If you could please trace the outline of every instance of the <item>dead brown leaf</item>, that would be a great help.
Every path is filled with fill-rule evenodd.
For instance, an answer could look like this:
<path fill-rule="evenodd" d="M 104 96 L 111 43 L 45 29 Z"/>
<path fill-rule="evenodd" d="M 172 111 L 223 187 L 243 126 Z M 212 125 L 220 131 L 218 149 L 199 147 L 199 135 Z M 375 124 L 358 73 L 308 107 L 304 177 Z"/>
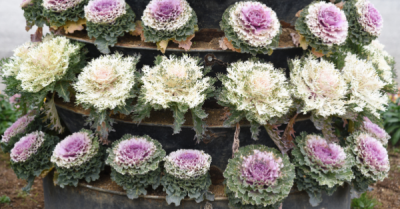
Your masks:
<path fill-rule="evenodd" d="M 86 19 L 80 19 L 76 22 L 71 21 L 67 21 L 65 25 L 63 27 L 66 34 L 70 33 L 74 33 L 76 31 L 80 31 L 84 29 L 84 25 L 86 25 Z"/>
<path fill-rule="evenodd" d="M 233 45 L 226 37 L 222 37 L 220 41 L 219 40 L 220 47 L 224 50 L 229 49 L 236 52 L 240 52 L 241 51 L 240 49 L 236 49 Z"/>
<path fill-rule="evenodd" d="M 133 36 L 140 36 L 142 41 L 145 41 L 145 39 L 143 31 L 142 21 L 139 20 L 135 22 L 136 24 L 135 30 L 134 31 L 130 31 L 130 34 Z"/>
<path fill-rule="evenodd" d="M 179 41 L 173 40 L 173 42 L 179 44 L 179 46 L 178 47 L 185 49 L 185 51 L 191 50 L 190 49 L 192 44 L 191 40 L 195 37 L 195 34 L 190 35 L 192 36 L 186 37 L 188 38 L 184 41 Z"/>

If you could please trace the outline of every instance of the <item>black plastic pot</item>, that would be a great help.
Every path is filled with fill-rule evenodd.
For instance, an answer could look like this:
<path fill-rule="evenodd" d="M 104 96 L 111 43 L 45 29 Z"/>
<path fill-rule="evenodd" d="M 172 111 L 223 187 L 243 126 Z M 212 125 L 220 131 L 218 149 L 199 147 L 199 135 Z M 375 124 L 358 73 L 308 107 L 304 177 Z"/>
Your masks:
<path fill-rule="evenodd" d="M 54 185 L 52 179 L 52 174 L 44 178 L 43 182 L 45 198 L 45 203 L 46 209 L 76 209 L 80 208 L 85 209 L 148 209 L 201 209 L 206 208 L 204 204 L 212 204 L 212 209 L 228 209 L 228 200 L 224 197 L 216 198 L 214 202 L 205 203 L 207 202 L 197 203 L 193 200 L 186 199 L 182 201 L 180 206 L 175 207 L 174 204 L 168 205 L 164 196 L 158 196 L 150 195 L 142 196 L 135 200 L 131 200 L 126 197 L 126 193 L 102 189 L 85 184 L 79 184 L 78 187 L 72 187 L 66 186 L 64 189 Z M 323 195 L 323 202 L 314 209 L 350 209 L 350 205 L 351 201 L 350 196 L 350 186 L 345 183 L 344 187 L 339 187 L 337 191 L 331 196 Z M 284 200 L 282 209 L 304 209 L 312 208 L 308 201 L 308 195 L 304 192 L 292 191 L 288 197 Z"/>

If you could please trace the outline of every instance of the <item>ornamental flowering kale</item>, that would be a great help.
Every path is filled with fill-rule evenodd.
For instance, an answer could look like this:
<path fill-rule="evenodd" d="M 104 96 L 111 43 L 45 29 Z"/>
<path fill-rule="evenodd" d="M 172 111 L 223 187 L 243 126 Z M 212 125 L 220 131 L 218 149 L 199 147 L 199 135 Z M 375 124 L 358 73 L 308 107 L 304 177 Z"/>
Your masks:
<path fill-rule="evenodd" d="M 147 193 L 146 188 L 151 185 L 154 190 L 160 185 L 161 170 L 158 165 L 162 161 L 166 154 L 159 142 L 146 135 L 144 136 L 133 136 L 128 134 L 125 135 L 119 140 L 113 143 L 112 147 L 107 150 L 109 155 L 105 163 L 112 167 L 111 176 L 112 180 L 116 182 L 118 185 L 123 186 L 126 191 L 127 189 L 127 196 L 131 199 L 137 199 L 141 194 L 146 195 Z"/>
<path fill-rule="evenodd" d="M 52 37 L 28 51 L 27 57 L 20 66 L 20 69 L 16 77 L 17 79 L 21 81 L 21 86 L 24 91 L 36 93 L 58 81 L 62 80 L 71 68 L 71 65 L 77 60 L 72 60 L 73 57 L 78 55 L 81 48 L 81 46 L 76 44 L 72 44 L 69 39 L 62 37 Z"/>
<path fill-rule="evenodd" d="M 10 153 L 11 161 L 11 166 L 18 178 L 27 180 L 28 183 L 26 187 L 22 190 L 28 192 L 33 184 L 35 177 L 40 175 L 44 170 L 50 169 L 52 165 L 49 159 L 56 143 L 60 140 L 58 137 L 47 135 L 40 131 L 35 131 L 24 136 L 16 143 Z"/>
<path fill-rule="evenodd" d="M 383 181 L 388 175 L 390 169 L 390 165 L 387 151 L 380 141 L 370 135 L 370 134 L 362 132 L 356 132 L 348 137 L 347 140 L 351 147 L 353 152 L 353 154 L 356 158 L 356 163 L 353 170 L 357 178 L 353 182 L 354 186 L 357 191 L 362 192 L 367 191 L 368 185 L 379 181 Z"/>
<path fill-rule="evenodd" d="M 110 53 L 109 46 L 114 46 L 117 42 L 119 37 L 123 36 L 127 32 L 135 30 L 135 22 L 134 24 L 135 14 L 130 7 L 130 6 L 126 4 L 124 0 L 91 0 L 85 8 L 85 16 L 87 20 L 87 27 L 86 29 L 90 38 L 94 37 L 96 39 L 94 43 L 101 52 L 106 54 Z"/>
<path fill-rule="evenodd" d="M 43 7 L 49 10 L 51 10 L 55 12 L 62 12 L 74 7 L 81 3 L 84 0 L 43 0 Z"/>
<path fill-rule="evenodd" d="M 164 158 L 165 162 L 165 168 L 168 173 L 180 179 L 195 179 L 206 174 L 210 168 L 211 160 L 211 156 L 207 154 L 202 151 L 196 150 L 183 150 L 183 149 L 171 153 L 166 157 Z"/>
<path fill-rule="evenodd" d="M 382 28 L 383 28 L 383 18 L 374 6 L 369 0 L 357 0 L 357 2 L 355 5 L 357 9 L 357 13 L 359 16 L 358 22 L 363 26 L 364 30 L 374 36 L 379 36 Z"/>
<path fill-rule="evenodd" d="M 7 128 L 2 136 L 1 143 L 3 143 L 8 144 L 10 141 L 10 139 L 17 135 L 25 132 L 29 124 L 35 119 L 35 115 L 33 115 L 30 113 L 27 114 L 21 117 L 9 127 Z"/>
<path fill-rule="evenodd" d="M 345 96 L 347 92 L 347 85 L 342 76 L 339 70 L 336 69 L 334 64 L 325 60 L 319 60 L 312 56 L 310 56 L 304 59 L 294 59 L 289 62 L 291 70 L 290 76 L 292 87 L 292 95 L 296 98 L 300 100 L 302 104 L 301 111 L 305 114 L 310 111 L 312 111 L 317 115 L 325 118 L 334 115 L 343 115 L 346 111 L 346 105 Z"/>
<path fill-rule="evenodd" d="M 292 99 L 290 94 L 288 82 L 284 72 L 274 68 L 272 64 L 265 63 L 255 60 L 249 60 L 244 62 L 240 61 L 233 63 L 227 68 L 228 74 L 218 76 L 222 82 L 223 86 L 218 98 L 218 103 L 223 106 L 229 107 L 231 115 L 224 123 L 230 125 L 239 122 L 244 116 L 252 125 L 252 135 L 254 139 L 257 139 L 259 125 L 265 125 L 272 120 L 276 120 L 286 115 L 292 104 Z"/>
<path fill-rule="evenodd" d="M 344 44 L 347 38 L 349 24 L 346 18 L 345 13 L 332 3 L 320 2 L 316 2 L 312 3 L 308 6 L 301 12 L 299 17 L 296 22 L 296 29 L 299 33 L 299 34 L 305 38 L 306 43 L 319 52 L 326 54 L 330 52 L 335 52 L 340 45 Z"/>
<path fill-rule="evenodd" d="M 125 1 L 121 0 L 91 0 L 85 8 L 85 16 L 88 21 L 95 23 L 111 23 L 115 22 L 117 18 L 122 16 L 122 15 L 126 14 L 126 5 Z"/>
<path fill-rule="evenodd" d="M 21 65 L 23 63 L 29 58 L 29 53 L 32 49 L 38 45 L 37 43 L 27 42 L 25 43 L 14 50 L 14 53 L 9 62 L 4 64 L 1 71 L 2 73 L 2 77 L 16 76 L 20 71 Z"/>
<path fill-rule="evenodd" d="M 175 203 L 176 206 L 179 206 L 181 201 L 187 195 L 198 203 L 204 200 L 204 196 L 207 200 L 214 201 L 214 195 L 207 190 L 211 184 L 211 179 L 208 172 L 211 162 L 211 156 L 199 150 L 186 150 L 182 149 L 171 153 L 164 158 L 165 163 L 164 166 L 166 173 L 161 179 L 161 183 L 163 186 L 163 190 L 167 192 L 166 200 L 168 204 Z"/>
<path fill-rule="evenodd" d="M 301 191 L 305 190 L 308 194 L 310 198 L 310 204 L 315 207 L 322 201 L 322 193 L 323 191 L 330 195 L 331 195 L 336 191 L 337 187 L 342 185 L 346 182 L 350 182 L 354 177 L 352 170 L 352 166 L 355 164 L 353 156 L 351 154 L 350 147 L 344 148 L 341 147 L 337 144 L 328 142 L 327 140 L 317 135 L 308 135 L 304 132 L 299 136 L 295 140 L 297 146 L 292 151 L 293 158 L 292 160 L 296 167 L 297 177 L 295 181 L 298 189 Z"/>
<path fill-rule="evenodd" d="M 81 104 L 86 109 L 90 109 L 91 112 L 87 122 L 92 123 L 92 127 L 98 130 L 101 134 L 101 139 L 107 139 L 108 133 L 112 129 L 111 125 L 114 121 L 109 118 L 109 111 L 113 110 L 122 114 L 129 115 L 132 110 L 131 106 L 132 100 L 135 96 L 134 92 L 136 64 L 137 64 L 141 56 L 130 56 L 123 58 L 122 54 L 117 53 L 112 55 L 105 55 L 93 60 L 83 69 L 76 82 L 73 86 L 76 91 L 76 103 Z"/>
<path fill-rule="evenodd" d="M 43 143 L 45 139 L 44 138 L 45 134 L 42 132 L 33 132 L 23 137 L 16 143 L 15 144 L 13 149 L 11 150 L 10 155 L 11 160 L 16 163 L 20 162 L 24 162 L 34 154 L 35 154 Z"/>
<path fill-rule="evenodd" d="M 110 108 L 110 110 L 127 105 L 126 101 L 134 97 L 132 91 L 135 84 L 135 74 L 136 66 L 141 56 L 129 56 L 124 58 L 122 54 L 116 53 L 117 54 L 102 56 L 93 60 L 84 68 L 79 76 L 77 81 L 73 86 L 77 92 L 76 97 L 78 104 L 84 104 L 84 106 L 90 106 L 99 111 L 103 111 Z"/>
<path fill-rule="evenodd" d="M 374 6 L 369 0 L 348 0 L 344 6 L 344 10 L 349 21 L 349 38 L 352 43 L 359 45 L 366 45 L 370 44 L 372 40 L 374 40 L 379 36 L 381 31 L 383 27 L 383 18 Z"/>
<path fill-rule="evenodd" d="M 96 154 L 94 145 L 92 147 L 92 139 L 87 132 L 77 132 L 67 137 L 59 143 L 57 145 L 53 153 L 51 161 L 57 164 L 57 166 L 62 167 L 70 168 L 74 166 L 78 166 L 89 160 Z"/>
<path fill-rule="evenodd" d="M 379 141 L 384 145 L 386 145 L 391 137 L 390 136 L 384 129 L 380 127 L 376 124 L 370 121 L 369 118 L 365 117 L 362 125 L 361 128 L 362 131 L 367 133 Z"/>
<path fill-rule="evenodd" d="M 273 10 L 262 3 L 254 1 L 244 1 L 242 2 L 238 2 L 226 9 L 223 15 L 222 21 L 220 23 L 221 30 L 224 30 L 226 38 L 233 44 L 234 48 L 239 49 L 240 52 L 245 53 L 250 53 L 254 55 L 258 53 L 267 54 L 265 53 L 272 54 L 272 49 L 277 47 L 279 43 L 279 37 L 281 33 L 281 26 L 276 14 Z"/>
<path fill-rule="evenodd" d="M 389 53 L 384 50 L 383 51 L 384 45 L 379 42 L 378 40 L 374 40 L 368 45 L 363 47 L 367 56 L 367 60 L 372 62 L 377 71 L 378 74 L 381 80 L 387 83 L 386 87 L 385 85 L 385 90 L 395 92 L 397 92 L 397 85 L 395 79 L 396 76 L 395 71 L 395 63 L 394 59 Z"/>
<path fill-rule="evenodd" d="M 67 185 L 76 187 L 81 179 L 85 179 L 87 183 L 99 179 L 101 170 L 103 170 L 104 166 L 105 150 L 99 143 L 97 137 L 89 130 L 82 129 L 82 130 L 67 137 L 59 143 L 58 143 L 51 156 L 51 160 L 55 165 L 57 172 L 55 183 L 56 184 L 63 188 Z"/>
<path fill-rule="evenodd" d="M 146 42 L 150 42 L 157 43 L 158 47 L 161 48 L 160 42 L 163 41 L 168 43 L 169 40 L 178 41 L 178 42 L 187 40 L 190 41 L 194 37 L 194 33 L 198 30 L 197 23 L 197 18 L 196 14 L 189 4 L 186 0 L 151 0 L 144 10 L 142 18 L 143 26 L 143 34 Z"/>
<path fill-rule="evenodd" d="M 229 159 L 227 167 L 223 174 L 226 179 L 225 182 L 225 192 L 229 200 L 229 204 L 230 208 L 259 208 L 278 209 L 281 203 L 288 195 L 293 185 L 293 181 L 295 177 L 294 165 L 290 163 L 288 155 L 282 155 L 278 150 L 261 145 L 248 145 L 239 149 L 233 159 Z"/>
<path fill-rule="evenodd" d="M 43 5 L 43 16 L 47 17 L 48 22 L 46 24 L 50 27 L 54 28 L 58 28 L 64 26 L 65 31 L 68 32 L 66 25 L 73 24 L 78 24 L 79 26 L 79 22 L 85 19 L 84 7 L 90 0 L 43 0 L 42 7 Z M 80 30 L 84 29 L 82 26 Z"/>
<path fill-rule="evenodd" d="M 200 140 L 205 130 L 204 128 L 205 122 L 201 121 L 208 116 L 202 108 L 204 102 L 214 90 L 213 84 L 216 80 L 205 76 L 210 68 L 203 69 L 200 63 L 200 59 L 185 54 L 181 57 L 177 57 L 173 55 L 169 57 L 161 56 L 156 57 L 155 66 L 153 67 L 145 66 L 141 69 L 143 74 L 140 80 L 142 84 L 138 100 L 138 104 L 135 107 L 135 120 L 140 121 L 146 117 L 149 117 L 151 109 L 159 110 L 160 109 L 172 109 L 174 116 L 174 133 L 179 133 L 182 125 L 185 122 L 184 115 L 189 109 L 192 114 L 193 122 L 196 133 L 196 137 Z"/>
<path fill-rule="evenodd" d="M 348 53 L 345 59 L 345 64 L 342 70 L 344 80 L 348 83 L 349 87 L 350 98 L 347 104 L 351 105 L 350 108 L 357 112 L 361 112 L 365 108 L 369 110 L 376 117 L 380 118 L 380 113 L 379 115 L 378 110 L 383 111 L 386 109 L 385 107 L 389 101 L 386 95 L 381 92 L 386 83 L 381 80 L 380 79 L 374 67 L 371 62 L 360 59 L 355 55 Z"/>

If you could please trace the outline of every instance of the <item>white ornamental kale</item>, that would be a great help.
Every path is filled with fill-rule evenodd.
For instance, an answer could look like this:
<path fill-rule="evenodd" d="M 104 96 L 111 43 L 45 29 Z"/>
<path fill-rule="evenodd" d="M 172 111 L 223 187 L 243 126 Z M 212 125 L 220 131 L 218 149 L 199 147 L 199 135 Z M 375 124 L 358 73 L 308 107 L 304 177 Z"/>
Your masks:
<path fill-rule="evenodd" d="M 386 82 L 387 84 L 391 84 L 395 82 L 393 76 L 394 78 L 394 58 L 382 48 L 385 46 L 378 41 L 379 40 L 374 40 L 370 44 L 363 47 L 367 55 L 367 60 L 371 61 L 377 68 L 378 74 L 382 81 Z"/>
<path fill-rule="evenodd" d="M 346 105 L 345 96 L 347 92 L 347 85 L 338 69 L 336 69 L 334 64 L 325 60 L 319 60 L 312 56 L 310 56 L 304 59 L 295 59 L 291 61 L 291 66 L 290 79 L 292 86 L 292 92 L 293 96 L 301 101 L 303 105 L 301 110 L 304 114 L 310 111 L 314 111 L 315 114 L 326 118 L 333 115 L 343 115 L 346 111 Z"/>
<path fill-rule="evenodd" d="M 227 167 L 223 174 L 226 179 L 225 183 L 226 187 L 226 195 L 228 196 L 230 208 L 258 208 L 277 209 L 282 201 L 288 196 L 293 185 L 293 181 L 295 177 L 294 166 L 289 160 L 288 155 L 282 155 L 278 150 L 261 145 L 248 145 L 250 146 L 241 147 L 235 155 L 233 159 L 229 159 Z"/>
<path fill-rule="evenodd" d="M 352 170 L 352 168 L 355 164 L 353 155 L 351 153 L 350 147 L 343 148 L 337 144 L 332 143 L 318 135 L 308 135 L 304 131 L 300 136 L 296 137 L 296 146 L 292 152 L 293 157 L 293 161 L 296 167 L 297 178 L 295 180 L 297 187 L 300 191 L 305 190 L 308 194 L 310 198 L 310 204 L 314 206 L 318 205 L 322 200 L 322 192 L 324 191 L 330 195 L 340 186 L 344 184 L 344 182 L 350 182 L 354 177 Z"/>
<path fill-rule="evenodd" d="M 31 50 L 39 44 L 32 42 L 27 42 L 15 49 L 13 55 L 10 59 L 12 60 L 10 62 L 6 63 L 2 66 L 1 71 L 3 77 L 14 76 L 16 76 L 20 71 L 21 65 L 25 60 L 29 58 L 28 54 L 30 50 Z"/>
<path fill-rule="evenodd" d="M 147 6 L 143 13 L 142 19 L 144 26 L 160 31 L 174 31 L 180 29 L 188 24 L 189 20 L 193 17 L 193 10 L 189 4 L 186 0 L 151 0 Z"/>
<path fill-rule="evenodd" d="M 153 139 L 148 136 L 137 136 L 125 135 L 119 140 L 113 143 L 112 147 L 106 151 L 110 154 L 109 155 L 106 163 L 113 167 L 117 172 L 123 175 L 127 174 L 131 176 L 138 175 L 143 175 L 156 170 L 159 164 L 165 156 L 165 152 L 162 148 L 162 145 L 157 141 Z"/>
<path fill-rule="evenodd" d="M 238 2 L 231 8 L 229 13 L 230 21 L 229 23 L 239 38 L 247 43 L 252 46 L 257 47 L 264 47 L 271 44 L 273 40 L 276 36 L 280 34 L 280 23 L 275 12 L 264 4 L 259 2 L 248 1 L 246 2 Z"/>
<path fill-rule="evenodd" d="M 38 131 L 28 134 L 20 139 L 17 143 L 15 143 L 14 147 L 10 152 L 10 157 L 13 163 L 17 163 L 24 162 L 29 159 L 32 155 L 36 154 L 38 150 L 42 145 L 45 140 L 45 133 L 44 133 L 40 131 Z"/>
<path fill-rule="evenodd" d="M 99 142 L 94 138 L 93 134 L 89 131 L 82 130 L 82 131 L 73 134 L 67 137 L 56 145 L 51 158 L 51 162 L 55 163 L 59 167 L 66 168 L 68 169 L 72 167 L 80 166 L 86 162 L 90 161 L 99 151 Z"/>
<path fill-rule="evenodd" d="M 134 97 L 132 92 L 135 81 L 135 75 L 136 65 L 139 60 L 139 56 L 130 57 L 130 56 L 123 58 L 122 54 L 117 54 L 102 56 L 93 60 L 84 68 L 79 76 L 77 81 L 73 86 L 77 92 L 76 97 L 78 104 L 82 104 L 87 107 L 94 107 L 97 111 L 112 110 L 117 107 L 121 107 L 127 105 L 126 101 Z"/>
<path fill-rule="evenodd" d="M 207 115 L 202 108 L 203 103 L 214 89 L 213 84 L 216 80 L 205 76 L 205 75 L 210 68 L 203 69 L 198 58 L 192 57 L 185 54 L 181 57 L 171 55 L 169 58 L 165 56 L 157 56 L 154 67 L 146 66 L 142 67 L 142 76 L 140 80 L 142 84 L 138 102 L 135 108 L 136 120 L 140 121 L 146 117 L 149 117 L 151 109 L 172 109 L 174 116 L 174 133 L 179 133 L 182 125 L 185 122 L 184 115 L 189 109 L 191 111 L 197 138 L 200 139 L 204 131 L 204 122 L 201 120 L 207 117 Z"/>
<path fill-rule="evenodd" d="M 211 156 L 207 154 L 202 151 L 196 150 L 186 150 L 182 149 L 171 153 L 164 158 L 165 164 L 164 166 L 166 170 L 166 172 L 170 174 L 179 179 L 187 179 L 187 180 L 199 178 L 200 176 L 204 176 L 210 168 L 211 160 Z"/>
<path fill-rule="evenodd" d="M 381 117 L 378 111 L 383 111 L 387 108 L 384 107 L 388 104 L 388 99 L 386 95 L 381 91 L 386 84 L 379 77 L 372 63 L 368 61 L 360 59 L 354 54 L 348 53 L 345 59 L 345 64 L 342 70 L 344 80 L 348 83 L 349 87 L 350 98 L 348 103 L 354 111 L 358 112 L 362 112 L 364 108 L 368 109 L 372 114 L 379 118 Z"/>
<path fill-rule="evenodd" d="M 84 0 L 43 0 L 43 7 L 49 10 L 56 12 L 62 12 L 74 7 L 81 3 Z"/>
<path fill-rule="evenodd" d="M 380 13 L 379 12 L 372 3 L 368 0 L 356 0 L 356 1 L 355 5 L 358 16 L 359 16 L 358 21 L 366 32 L 367 32 L 374 36 L 379 36 L 381 31 L 383 27 L 383 19 Z"/>
<path fill-rule="evenodd" d="M 70 66 L 71 58 L 73 56 L 79 55 L 81 47 L 76 44 L 72 44 L 69 39 L 62 37 L 49 37 L 51 38 L 44 39 L 43 42 L 36 47 L 30 49 L 26 55 L 27 57 L 21 65 L 16 78 L 21 81 L 21 86 L 24 91 L 35 93 L 41 90 L 56 81 L 61 80 L 68 71 Z"/>
<path fill-rule="evenodd" d="M 227 119 L 226 124 L 232 124 L 237 122 L 244 117 L 251 122 L 255 130 L 258 130 L 258 125 L 265 125 L 271 120 L 280 118 L 287 114 L 292 104 L 292 100 L 287 79 L 284 72 L 275 68 L 272 64 L 262 62 L 255 60 L 249 60 L 244 62 L 240 61 L 231 64 L 227 69 L 227 75 L 220 75 L 219 78 L 222 81 L 223 87 L 218 99 L 219 104 L 229 107 L 231 112 L 231 117 Z M 253 138 L 257 139 L 258 131 L 253 132 Z M 235 118 L 235 120 L 230 119 Z"/>

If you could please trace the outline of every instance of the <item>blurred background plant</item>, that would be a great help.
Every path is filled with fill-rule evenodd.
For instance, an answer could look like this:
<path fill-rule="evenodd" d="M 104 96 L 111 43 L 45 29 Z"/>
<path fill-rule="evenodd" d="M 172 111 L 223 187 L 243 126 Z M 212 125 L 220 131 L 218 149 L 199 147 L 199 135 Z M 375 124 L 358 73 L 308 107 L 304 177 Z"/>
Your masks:
<path fill-rule="evenodd" d="M 0 197 L 0 204 L 9 204 L 11 201 L 9 197 L 5 195 L 1 196 Z"/>
<path fill-rule="evenodd" d="M 400 90 L 399 93 L 395 94 L 389 94 L 389 98 L 391 101 L 388 106 L 387 111 L 382 113 L 382 118 L 384 123 L 384 127 L 385 129 L 391 136 L 390 143 L 394 146 L 399 142 L 400 138 Z"/>
<path fill-rule="evenodd" d="M 362 194 L 361 195 L 359 198 L 356 198 L 352 199 L 351 208 L 354 209 L 374 209 L 375 207 L 380 205 L 380 202 L 374 198 L 370 195 L 366 194 L 368 193 L 366 192 Z"/>
<path fill-rule="evenodd" d="M 10 126 L 21 116 L 22 112 L 19 108 L 17 109 L 15 105 L 10 103 L 9 100 L 9 99 L 6 95 L 0 94 L 0 135 L 3 135 L 4 131 Z"/>

